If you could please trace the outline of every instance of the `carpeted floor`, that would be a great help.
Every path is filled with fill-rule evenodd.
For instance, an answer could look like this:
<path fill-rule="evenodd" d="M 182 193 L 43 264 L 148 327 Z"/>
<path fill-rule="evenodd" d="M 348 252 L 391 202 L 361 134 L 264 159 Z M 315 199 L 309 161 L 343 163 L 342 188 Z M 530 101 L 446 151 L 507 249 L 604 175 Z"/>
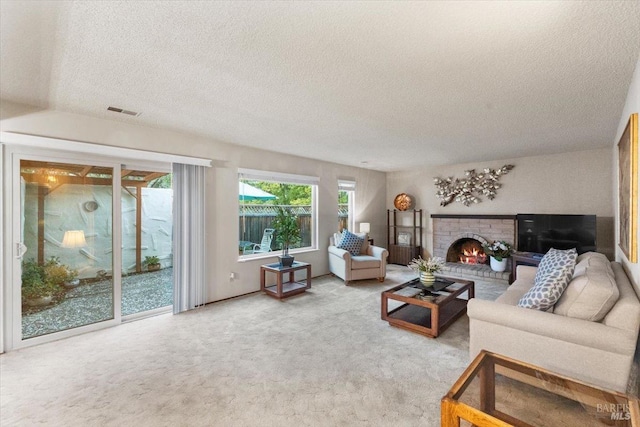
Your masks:
<path fill-rule="evenodd" d="M 0 357 L 0 425 L 5 426 L 29 426 L 39 424 L 58 426 L 354 426 L 439 426 L 440 400 L 468 364 L 468 321 L 465 315 L 435 340 L 392 327 L 380 319 L 380 292 L 413 276 L 406 267 L 390 266 L 386 282 L 362 281 L 347 287 L 338 279 L 327 276 L 315 279 L 308 293 L 281 302 L 259 293 L 211 305 L 178 316 L 163 315 L 68 339 L 8 353 Z M 476 297 L 493 299 L 505 290 L 505 285 L 476 281 Z"/>

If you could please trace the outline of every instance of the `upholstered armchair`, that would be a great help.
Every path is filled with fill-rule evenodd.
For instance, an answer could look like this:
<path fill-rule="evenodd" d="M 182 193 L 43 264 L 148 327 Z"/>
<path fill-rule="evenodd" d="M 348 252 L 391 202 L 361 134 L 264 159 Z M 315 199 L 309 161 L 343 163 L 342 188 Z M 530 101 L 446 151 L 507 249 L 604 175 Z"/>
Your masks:
<path fill-rule="evenodd" d="M 357 234 L 359 236 L 364 237 L 364 242 L 360 250 L 360 255 L 353 255 L 348 251 L 335 246 L 336 239 L 339 235 L 330 238 L 330 244 L 328 248 L 329 262 L 329 268 L 331 273 L 339 277 L 345 281 L 345 285 L 349 285 L 350 281 L 377 278 L 379 282 L 383 282 L 386 275 L 386 268 L 388 252 L 385 248 L 375 246 L 368 244 L 368 236 Z"/>

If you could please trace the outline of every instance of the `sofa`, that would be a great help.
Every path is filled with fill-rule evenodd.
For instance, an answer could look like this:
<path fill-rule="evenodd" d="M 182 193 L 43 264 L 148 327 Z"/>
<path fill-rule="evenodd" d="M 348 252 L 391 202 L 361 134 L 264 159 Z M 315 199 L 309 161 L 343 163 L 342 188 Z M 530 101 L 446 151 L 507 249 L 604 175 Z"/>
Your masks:
<path fill-rule="evenodd" d="M 369 244 L 367 235 L 362 233 L 356 233 L 356 235 L 362 238 L 363 242 L 358 255 L 351 254 L 348 250 L 342 249 L 336 246 L 336 242 L 340 241 L 342 237 L 340 233 L 336 233 L 330 238 L 328 250 L 329 264 L 329 269 L 331 273 L 343 279 L 346 285 L 355 280 L 372 279 L 374 278 L 381 282 L 385 280 L 388 252 L 385 248 L 379 247 Z"/>
<path fill-rule="evenodd" d="M 640 301 L 620 263 L 610 262 L 601 254 L 590 252 L 581 255 L 577 258 L 574 272 L 568 285 L 555 305 L 546 311 L 519 307 L 518 302 L 533 286 L 537 267 L 518 265 L 515 282 L 495 302 L 475 298 L 468 302 L 468 315 L 470 322 L 470 355 L 472 359 L 483 349 L 508 356 L 597 386 L 626 393 L 633 364 L 640 327 Z"/>

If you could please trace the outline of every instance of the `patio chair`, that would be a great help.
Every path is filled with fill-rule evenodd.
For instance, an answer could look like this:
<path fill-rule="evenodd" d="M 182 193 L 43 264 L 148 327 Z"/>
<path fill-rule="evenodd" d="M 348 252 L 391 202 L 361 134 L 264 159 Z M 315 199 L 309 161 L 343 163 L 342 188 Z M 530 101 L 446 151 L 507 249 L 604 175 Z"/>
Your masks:
<path fill-rule="evenodd" d="M 262 239 L 260 244 L 253 243 L 249 245 L 245 245 L 243 249 L 243 254 L 250 254 L 272 252 L 271 245 L 273 239 L 273 235 L 275 230 L 271 228 L 264 229 Z"/>

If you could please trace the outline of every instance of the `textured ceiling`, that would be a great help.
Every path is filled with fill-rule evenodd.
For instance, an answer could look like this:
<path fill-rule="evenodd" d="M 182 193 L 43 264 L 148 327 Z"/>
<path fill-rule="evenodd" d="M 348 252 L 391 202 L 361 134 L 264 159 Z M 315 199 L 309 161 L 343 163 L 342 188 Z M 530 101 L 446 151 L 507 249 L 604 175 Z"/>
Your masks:
<path fill-rule="evenodd" d="M 640 1 L 536 2 L 183 2 L 0 2 L 0 95 L 5 99 L 106 118 L 205 135 L 221 141 L 385 171 L 605 147 L 613 144 L 632 73 L 640 52 Z M 143 113 L 137 118 L 105 111 L 111 105 Z"/>

